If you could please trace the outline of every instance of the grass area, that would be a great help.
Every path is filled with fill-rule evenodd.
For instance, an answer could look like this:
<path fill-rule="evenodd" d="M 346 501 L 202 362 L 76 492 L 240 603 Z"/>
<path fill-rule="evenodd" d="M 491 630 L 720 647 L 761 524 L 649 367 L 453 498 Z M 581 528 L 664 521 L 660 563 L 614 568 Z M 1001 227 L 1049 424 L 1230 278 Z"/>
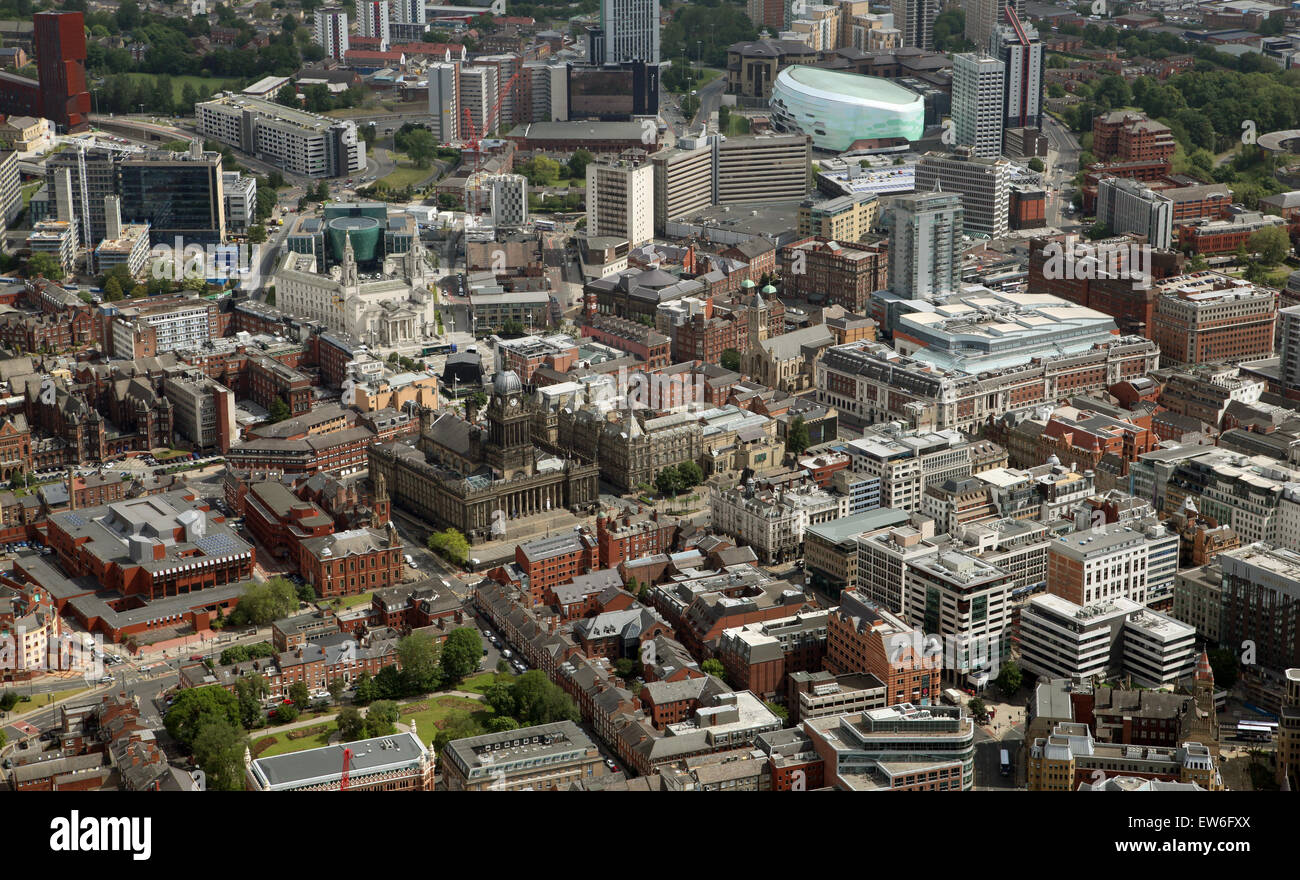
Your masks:
<path fill-rule="evenodd" d="M 189 456 L 190 452 L 179 450 L 167 450 L 154 453 L 154 458 L 159 461 L 166 461 Z"/>
<path fill-rule="evenodd" d="M 748 118 L 732 113 L 728 118 L 727 129 L 724 133 L 728 135 L 736 136 L 749 134 L 750 130 L 750 122 Z"/>
<path fill-rule="evenodd" d="M 361 594 L 352 596 L 340 597 L 336 600 L 340 603 L 340 607 L 344 609 L 349 609 L 364 604 L 369 604 L 372 600 L 372 594 L 368 592 Z"/>
<path fill-rule="evenodd" d="M 381 184 L 392 190 L 401 190 L 408 186 L 417 187 L 436 174 L 438 169 L 431 164 L 429 168 L 421 169 L 416 167 L 414 163 L 403 154 L 395 151 L 388 151 L 390 160 L 396 162 L 397 166 L 393 172 L 376 181 L 375 185 Z"/>
<path fill-rule="evenodd" d="M 270 739 L 275 740 L 269 746 L 259 751 L 257 757 L 266 757 L 321 747 L 329 744 L 330 737 L 337 732 L 337 723 L 330 721 L 322 732 L 290 740 L 286 732 L 274 735 Z M 251 738 L 255 745 L 259 745 L 266 737 L 258 737 L 254 731 Z"/>
<path fill-rule="evenodd" d="M 244 81 L 236 79 L 223 79 L 193 75 L 175 75 L 170 77 L 173 85 L 173 98 L 177 101 L 181 100 L 185 85 L 192 85 L 196 90 L 206 88 L 211 91 L 224 90 L 230 90 L 239 91 L 244 86 Z M 145 73 L 127 73 L 124 75 L 134 80 L 143 80 L 150 84 L 156 79 L 156 75 Z"/>
<path fill-rule="evenodd" d="M 28 207 L 32 197 L 40 188 L 44 183 L 39 181 L 34 183 L 29 184 L 22 186 L 22 205 L 24 209 Z"/>
<path fill-rule="evenodd" d="M 414 719 L 420 739 L 427 745 L 431 744 L 438 731 L 454 713 L 469 712 L 481 726 L 493 715 L 492 710 L 479 701 L 467 698 L 452 696 L 441 696 L 420 700 L 399 708 L 399 723 L 408 724 Z"/>
<path fill-rule="evenodd" d="M 45 693 L 39 693 L 32 695 L 29 702 L 21 698 L 10 714 L 21 714 L 68 698 L 91 689 L 91 685 L 83 685 L 62 690 Z"/>
<path fill-rule="evenodd" d="M 465 679 L 453 689 L 455 690 L 482 694 L 486 692 L 486 688 L 498 679 L 498 673 L 492 672 L 485 672 Z M 500 674 L 506 682 L 513 680 L 514 674 Z"/>

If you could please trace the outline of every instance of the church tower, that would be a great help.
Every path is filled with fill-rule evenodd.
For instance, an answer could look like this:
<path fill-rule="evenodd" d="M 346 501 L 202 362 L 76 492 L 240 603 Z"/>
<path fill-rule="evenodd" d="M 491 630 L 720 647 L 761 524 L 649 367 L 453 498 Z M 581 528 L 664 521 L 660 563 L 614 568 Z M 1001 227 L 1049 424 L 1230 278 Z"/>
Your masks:
<path fill-rule="evenodd" d="M 532 475 L 534 465 L 533 450 L 530 433 L 530 409 L 525 399 L 522 381 L 514 371 L 498 371 L 493 380 L 492 393 L 486 412 L 488 434 L 484 450 L 488 464 L 508 479 L 518 474 Z"/>

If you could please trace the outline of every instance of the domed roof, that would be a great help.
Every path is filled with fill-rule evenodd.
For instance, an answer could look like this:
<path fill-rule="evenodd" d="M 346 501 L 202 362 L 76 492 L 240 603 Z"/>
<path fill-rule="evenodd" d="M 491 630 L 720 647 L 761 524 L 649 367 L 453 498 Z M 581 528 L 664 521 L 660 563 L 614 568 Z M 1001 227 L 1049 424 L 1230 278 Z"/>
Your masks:
<path fill-rule="evenodd" d="M 496 372 L 493 381 L 493 389 L 496 394 L 503 395 L 507 395 L 523 391 L 523 385 L 521 380 L 517 373 L 512 370 Z"/>
<path fill-rule="evenodd" d="M 741 288 L 748 289 L 757 286 L 755 282 L 751 279 L 748 278 L 741 282 Z"/>
<path fill-rule="evenodd" d="M 761 292 L 765 294 L 771 295 L 777 293 L 776 289 L 773 285 L 769 284 L 762 287 Z"/>

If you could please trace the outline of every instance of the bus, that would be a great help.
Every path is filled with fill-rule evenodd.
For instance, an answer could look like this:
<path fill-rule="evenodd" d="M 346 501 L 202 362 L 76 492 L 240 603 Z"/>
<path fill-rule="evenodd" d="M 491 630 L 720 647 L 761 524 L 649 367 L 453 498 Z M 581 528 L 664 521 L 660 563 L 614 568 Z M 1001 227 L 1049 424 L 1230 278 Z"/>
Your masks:
<path fill-rule="evenodd" d="M 536 219 L 534 222 L 535 229 L 545 231 L 551 231 L 555 230 L 556 226 L 555 222 L 551 220 Z"/>
<path fill-rule="evenodd" d="M 1011 769 L 1011 765 L 1009 751 L 1003 748 L 1000 753 L 1000 773 L 1002 776 L 1006 776 L 1010 775 Z"/>
<path fill-rule="evenodd" d="M 1237 737 L 1244 740 L 1251 741 L 1268 742 L 1272 740 L 1277 728 L 1277 722 L 1255 721 L 1242 721 L 1237 724 Z"/>

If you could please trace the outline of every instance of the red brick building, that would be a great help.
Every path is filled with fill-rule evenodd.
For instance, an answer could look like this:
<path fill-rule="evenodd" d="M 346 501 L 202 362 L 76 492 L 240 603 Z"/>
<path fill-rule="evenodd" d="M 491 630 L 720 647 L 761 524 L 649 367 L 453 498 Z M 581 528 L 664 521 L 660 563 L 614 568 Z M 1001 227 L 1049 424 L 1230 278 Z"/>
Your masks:
<path fill-rule="evenodd" d="M 675 518 L 661 517 L 657 509 L 648 512 L 628 513 L 612 516 L 604 514 L 597 517 L 596 528 L 597 559 L 600 568 L 613 568 L 626 561 L 654 554 L 671 552 L 679 530 L 679 521 Z"/>
<path fill-rule="evenodd" d="M 391 523 L 387 530 L 357 529 L 304 540 L 301 546 L 301 573 L 319 597 L 330 598 L 355 595 L 368 591 L 390 587 L 402 580 L 405 570 L 401 543 Z"/>
<path fill-rule="evenodd" d="M 1177 146 L 1172 131 L 1166 126 L 1134 111 L 1118 110 L 1096 116 L 1093 122 L 1093 154 L 1103 161 L 1115 158 L 1121 161 L 1157 161 L 1171 159 Z"/>
<path fill-rule="evenodd" d="M 577 576 L 591 571 L 596 565 L 596 543 L 586 531 L 578 531 L 516 545 L 515 562 L 522 574 L 526 577 L 534 605 L 548 603 L 547 595 L 552 593 L 554 587 L 571 581 Z"/>
<path fill-rule="evenodd" d="M 841 605 L 830 613 L 827 623 L 827 650 L 824 669 L 834 675 L 862 672 L 870 673 L 886 685 L 886 705 L 909 702 L 919 705 L 923 699 L 934 699 L 939 688 L 942 659 L 938 656 L 925 656 L 920 633 L 911 629 L 897 616 L 873 605 L 857 590 L 845 590 L 841 595 Z"/>

